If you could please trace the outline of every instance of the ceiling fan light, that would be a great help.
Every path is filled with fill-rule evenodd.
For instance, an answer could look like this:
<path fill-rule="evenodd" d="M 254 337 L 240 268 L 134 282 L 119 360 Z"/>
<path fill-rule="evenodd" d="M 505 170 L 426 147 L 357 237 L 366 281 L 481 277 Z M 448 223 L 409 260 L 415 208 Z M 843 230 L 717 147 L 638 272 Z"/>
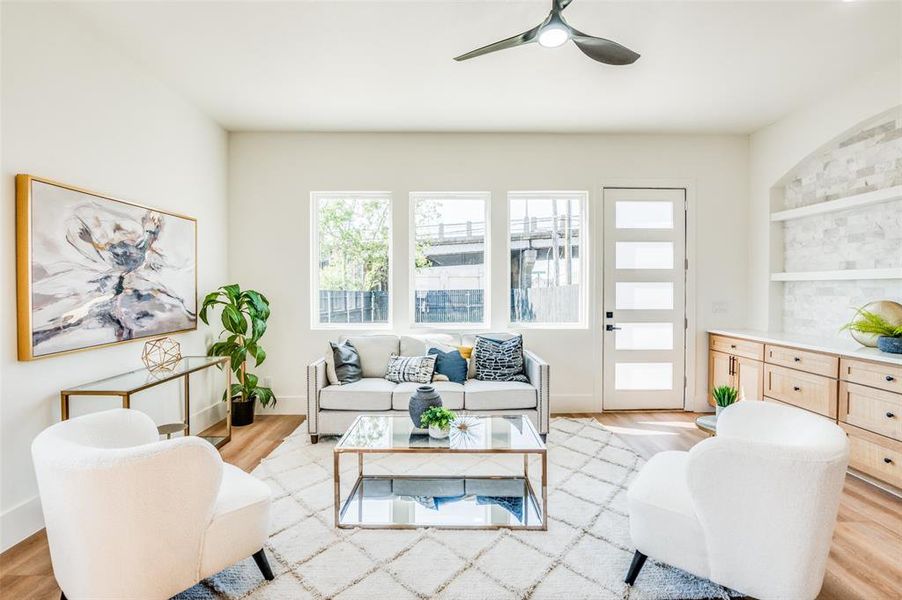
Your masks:
<path fill-rule="evenodd" d="M 551 26 L 543 29 L 540 33 L 538 39 L 539 44 L 549 48 L 558 47 L 564 44 L 570 37 L 570 33 L 565 28 L 558 26 Z"/>

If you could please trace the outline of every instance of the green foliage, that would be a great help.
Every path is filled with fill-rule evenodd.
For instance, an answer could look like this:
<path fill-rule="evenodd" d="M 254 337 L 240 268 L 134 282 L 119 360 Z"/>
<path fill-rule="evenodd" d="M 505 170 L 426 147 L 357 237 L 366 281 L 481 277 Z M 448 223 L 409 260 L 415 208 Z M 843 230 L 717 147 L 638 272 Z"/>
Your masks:
<path fill-rule="evenodd" d="M 894 337 L 902 337 L 902 324 L 894 325 L 889 322 L 880 315 L 866 310 L 863 308 L 858 308 L 852 320 L 840 329 L 881 336 Z"/>
<path fill-rule="evenodd" d="M 386 290 L 388 286 L 389 231 L 388 220 L 390 215 L 389 204 L 379 199 L 352 200 L 348 199 L 331 199 L 320 204 L 318 217 L 320 265 L 319 284 L 321 290 L 368 291 Z"/>
<path fill-rule="evenodd" d="M 422 428 L 435 427 L 443 430 L 449 428 L 452 421 L 456 419 L 456 413 L 443 407 L 430 407 L 422 413 L 420 423 Z"/>
<path fill-rule="evenodd" d="M 219 307 L 221 311 L 220 318 L 223 328 L 217 341 L 211 345 L 207 352 L 208 356 L 228 357 L 230 361 L 230 368 L 236 375 L 239 382 L 232 385 L 232 397 L 240 395 L 244 400 L 257 398 L 264 407 L 278 402 L 270 388 L 258 386 L 258 378 L 247 372 L 247 361 L 249 357 L 253 358 L 255 366 L 262 364 L 266 358 L 266 353 L 259 342 L 265 332 L 270 314 L 270 305 L 266 297 L 254 290 L 241 290 L 238 284 L 230 284 L 208 294 L 204 299 L 199 315 L 204 324 L 209 324 L 208 312 Z"/>
<path fill-rule="evenodd" d="M 738 392 L 735 388 L 725 385 L 716 387 L 711 392 L 717 406 L 724 407 L 730 406 L 737 401 L 738 396 Z"/>

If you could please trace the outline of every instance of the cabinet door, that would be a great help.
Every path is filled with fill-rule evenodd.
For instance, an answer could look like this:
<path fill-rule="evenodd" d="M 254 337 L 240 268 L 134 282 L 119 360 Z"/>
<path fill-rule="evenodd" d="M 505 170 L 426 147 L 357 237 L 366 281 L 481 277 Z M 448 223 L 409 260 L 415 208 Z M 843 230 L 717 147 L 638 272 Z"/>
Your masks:
<path fill-rule="evenodd" d="M 716 351 L 709 351 L 709 376 L 708 399 L 709 404 L 713 406 L 714 404 L 713 396 L 711 394 L 714 388 L 724 385 L 735 387 L 736 383 L 735 377 L 731 366 L 734 358 L 730 355 Z"/>
<path fill-rule="evenodd" d="M 764 370 L 762 362 L 741 357 L 736 357 L 734 364 L 734 368 L 736 371 L 737 387 L 739 394 L 739 400 L 762 400 L 763 396 L 763 378 Z"/>

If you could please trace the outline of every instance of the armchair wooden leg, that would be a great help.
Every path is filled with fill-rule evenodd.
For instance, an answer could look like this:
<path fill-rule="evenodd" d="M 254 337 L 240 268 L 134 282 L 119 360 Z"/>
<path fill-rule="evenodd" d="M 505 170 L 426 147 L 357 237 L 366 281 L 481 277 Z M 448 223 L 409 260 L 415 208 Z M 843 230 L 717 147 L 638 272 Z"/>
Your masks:
<path fill-rule="evenodd" d="M 631 586 L 633 585 L 635 581 L 646 561 L 647 556 L 637 550 L 635 553 L 625 579 L 625 583 Z"/>
<path fill-rule="evenodd" d="M 259 551 L 253 554 L 253 558 L 264 578 L 268 581 L 274 580 L 274 576 L 267 559 L 264 549 L 260 549 Z"/>
<path fill-rule="evenodd" d="M 317 435 L 312 435 L 311 434 L 310 439 L 311 444 L 317 444 L 318 442 L 319 436 Z"/>
<path fill-rule="evenodd" d="M 60 600 L 67 600 L 67 598 L 64 592 L 61 591 L 60 594 Z"/>
<path fill-rule="evenodd" d="M 541 439 L 543 443 L 546 443 L 547 441 L 547 434 L 540 434 Z"/>

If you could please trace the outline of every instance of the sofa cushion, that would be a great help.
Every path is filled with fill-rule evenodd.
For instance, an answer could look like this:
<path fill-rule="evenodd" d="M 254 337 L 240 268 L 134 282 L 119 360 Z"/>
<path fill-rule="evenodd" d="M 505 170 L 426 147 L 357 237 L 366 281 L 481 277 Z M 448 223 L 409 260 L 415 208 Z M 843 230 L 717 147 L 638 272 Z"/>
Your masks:
<path fill-rule="evenodd" d="M 512 381 L 506 382 L 485 381 L 470 379 L 464 386 L 464 405 L 467 410 L 493 410 L 532 409 L 537 406 L 537 390 L 532 384 Z"/>
<path fill-rule="evenodd" d="M 363 378 L 381 378 L 385 376 L 387 366 L 390 356 L 399 354 L 399 341 L 398 336 L 383 334 L 379 335 L 363 335 L 341 336 L 340 341 L 350 341 L 358 351 L 362 369 Z"/>
<path fill-rule="evenodd" d="M 453 334 L 449 334 L 433 333 L 435 334 L 413 335 L 404 335 L 400 336 L 400 355 L 405 356 L 425 356 L 430 347 L 439 347 L 444 346 L 455 347 L 459 344 L 460 336 Z"/>
<path fill-rule="evenodd" d="M 464 408 L 464 385 L 447 381 L 433 381 L 432 385 L 440 395 L 442 400 L 443 406 L 451 410 L 459 410 Z M 410 397 L 415 391 L 420 384 L 408 382 L 398 384 L 394 390 L 392 396 L 392 408 L 395 410 L 408 410 Z"/>
<path fill-rule="evenodd" d="M 396 387 L 394 383 L 388 381 L 381 377 L 376 378 L 365 378 L 353 383 L 338 386 L 332 385 L 323 388 L 320 393 L 320 408 L 328 410 L 373 411 L 390 410 L 392 402 L 392 394 Z"/>

